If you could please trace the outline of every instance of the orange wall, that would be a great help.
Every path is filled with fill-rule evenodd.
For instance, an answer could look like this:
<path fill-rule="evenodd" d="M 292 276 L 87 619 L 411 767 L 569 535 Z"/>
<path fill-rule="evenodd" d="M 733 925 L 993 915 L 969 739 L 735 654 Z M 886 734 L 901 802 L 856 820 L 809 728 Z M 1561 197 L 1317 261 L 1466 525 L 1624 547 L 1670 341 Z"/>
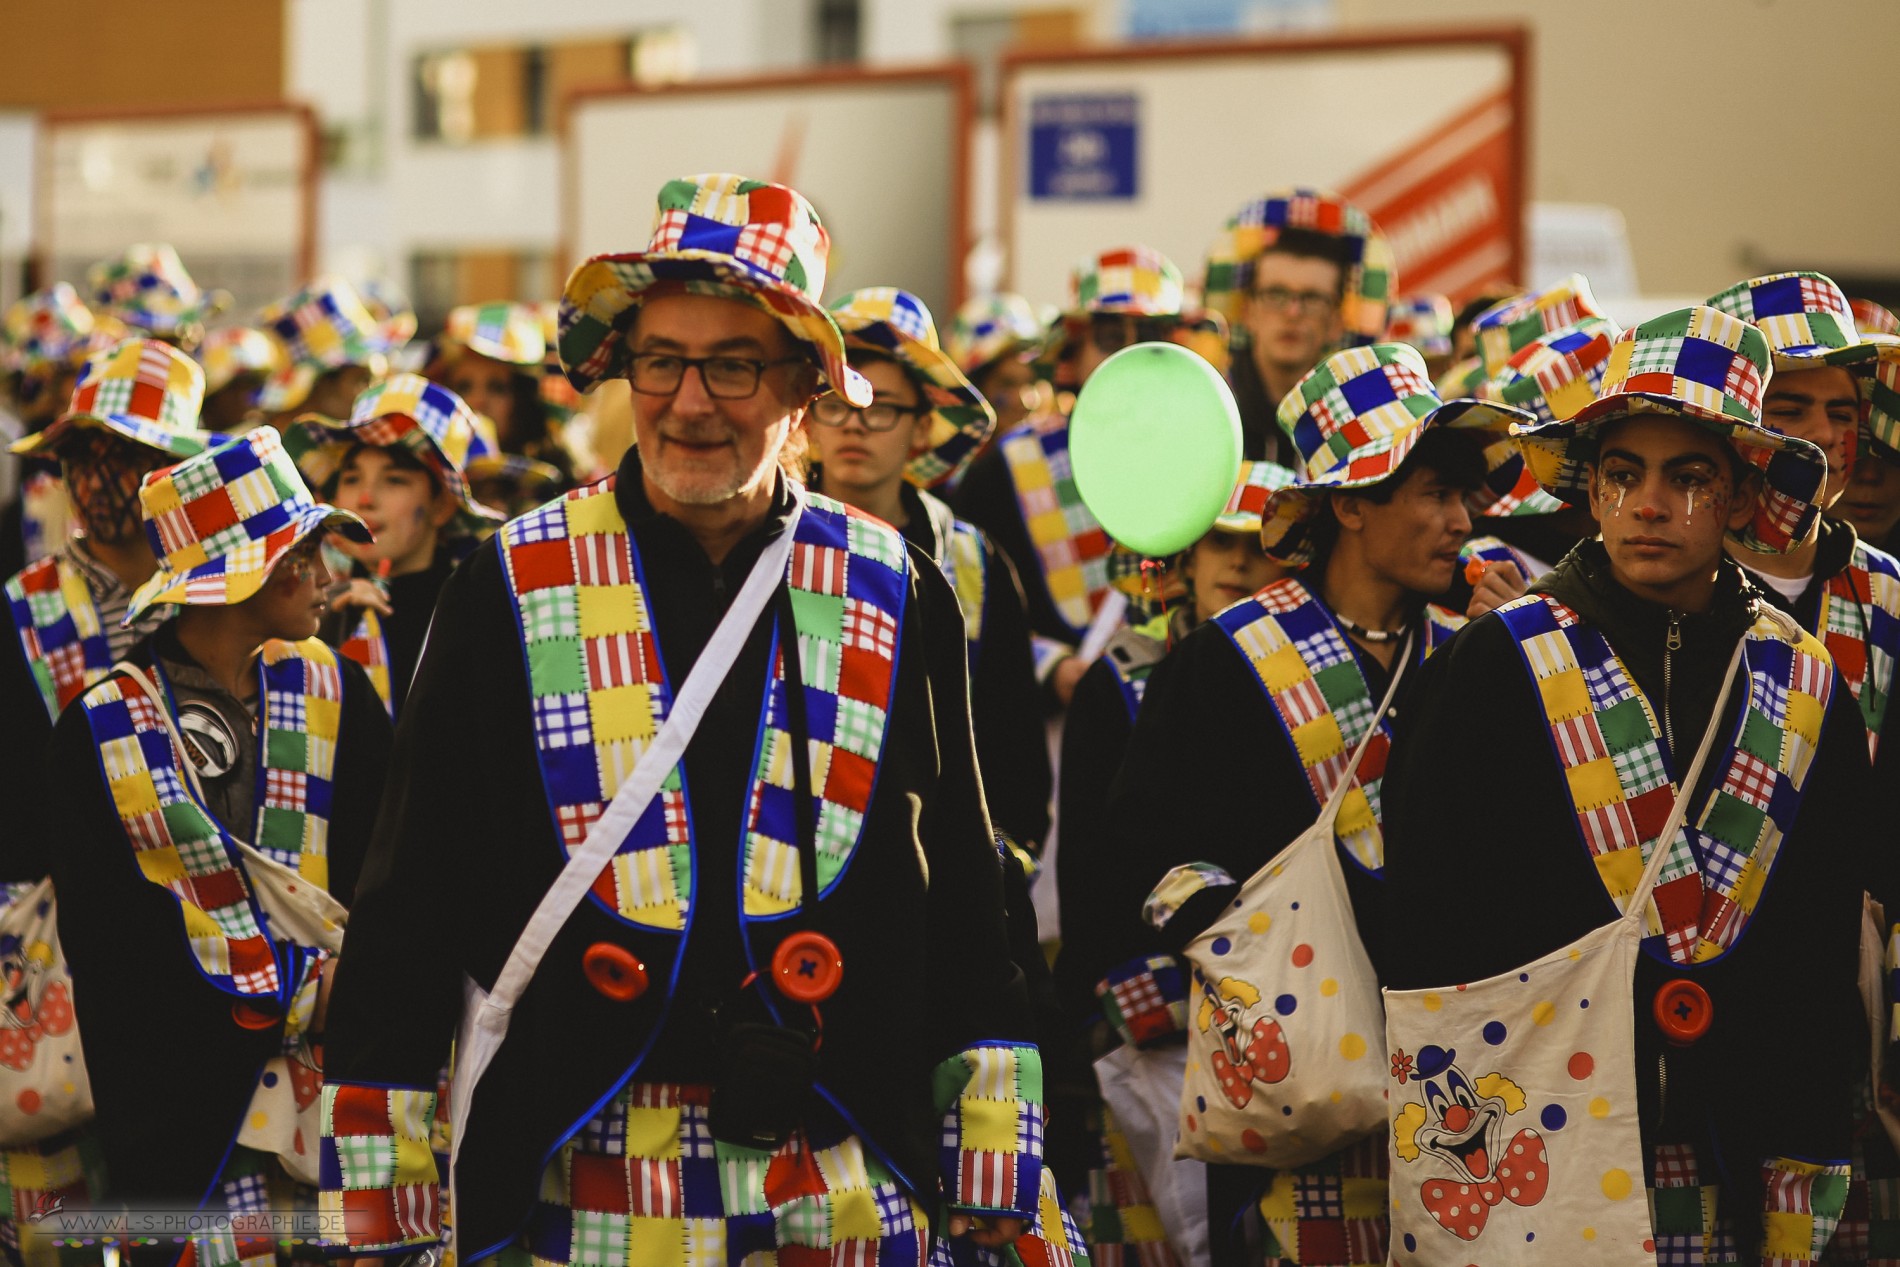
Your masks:
<path fill-rule="evenodd" d="M 87 0 L 82 4 L 9 0 L 0 7 L 0 108 L 65 109 L 192 105 L 281 99 L 284 92 L 285 36 L 284 0 Z"/>

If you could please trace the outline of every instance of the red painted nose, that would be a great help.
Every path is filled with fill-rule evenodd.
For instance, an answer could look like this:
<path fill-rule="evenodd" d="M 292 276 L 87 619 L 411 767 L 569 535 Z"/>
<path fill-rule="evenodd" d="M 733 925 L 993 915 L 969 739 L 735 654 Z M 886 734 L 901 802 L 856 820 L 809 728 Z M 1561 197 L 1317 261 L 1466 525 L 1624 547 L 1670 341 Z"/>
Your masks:
<path fill-rule="evenodd" d="M 1453 1105 L 1445 1111 L 1443 1120 L 1446 1129 L 1454 1133 L 1462 1132 L 1469 1126 L 1472 1116 L 1471 1110 L 1462 1105 Z"/>

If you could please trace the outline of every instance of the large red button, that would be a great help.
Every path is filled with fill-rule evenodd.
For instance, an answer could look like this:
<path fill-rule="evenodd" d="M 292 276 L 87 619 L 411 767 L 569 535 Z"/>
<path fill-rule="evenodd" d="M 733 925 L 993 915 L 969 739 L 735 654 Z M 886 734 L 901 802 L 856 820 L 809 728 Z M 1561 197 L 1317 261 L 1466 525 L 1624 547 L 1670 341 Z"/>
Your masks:
<path fill-rule="evenodd" d="M 240 1027 L 251 1030 L 266 1030 L 277 1024 L 281 1018 L 281 1014 L 260 1009 L 242 1001 L 232 1003 L 231 1012 L 233 1019 Z"/>
<path fill-rule="evenodd" d="M 586 949 L 583 958 L 583 970 L 591 985 L 606 998 L 620 1002 L 630 1002 L 644 994 L 650 985 L 646 967 L 633 953 L 621 945 L 598 941 Z"/>
<path fill-rule="evenodd" d="M 822 934 L 810 930 L 790 934 L 780 944 L 773 955 L 772 972 L 779 991 L 786 997 L 797 1002 L 816 1003 L 828 998 L 837 990 L 842 978 L 842 960 L 835 944 Z"/>
<path fill-rule="evenodd" d="M 1713 1017 L 1713 1004 L 1706 990 L 1694 981 L 1677 978 L 1666 983 L 1656 992 L 1653 1009 L 1658 1026 L 1673 1045 L 1688 1046 L 1700 1039 L 1710 1027 Z"/>

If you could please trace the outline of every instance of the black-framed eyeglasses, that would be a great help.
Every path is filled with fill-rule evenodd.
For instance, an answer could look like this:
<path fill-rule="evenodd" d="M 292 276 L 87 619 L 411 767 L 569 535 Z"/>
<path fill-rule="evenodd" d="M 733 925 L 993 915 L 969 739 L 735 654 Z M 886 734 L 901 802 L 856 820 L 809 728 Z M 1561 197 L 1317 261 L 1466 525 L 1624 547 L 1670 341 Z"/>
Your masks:
<path fill-rule="evenodd" d="M 841 426 L 855 414 L 868 432 L 887 432 L 896 427 L 901 419 L 908 415 L 921 415 L 929 412 L 928 406 L 902 406 L 887 402 L 877 402 L 867 406 L 854 406 L 837 394 L 825 394 L 812 403 L 810 413 L 815 420 L 827 426 Z"/>
<path fill-rule="evenodd" d="M 767 360 L 726 355 L 691 357 L 672 354 L 642 353 L 629 357 L 626 377 L 633 391 L 651 395 L 669 395 L 679 390 L 687 368 L 697 369 L 708 396 L 717 399 L 744 399 L 756 394 L 765 369 L 779 365 L 808 363 L 807 357 L 795 356 Z"/>
<path fill-rule="evenodd" d="M 1324 292 L 1313 290 L 1296 291 L 1282 286 L 1269 286 L 1253 292 L 1253 298 L 1273 310 L 1282 312 L 1293 311 L 1306 316 L 1321 316 L 1333 310 L 1340 302 L 1338 296 Z"/>

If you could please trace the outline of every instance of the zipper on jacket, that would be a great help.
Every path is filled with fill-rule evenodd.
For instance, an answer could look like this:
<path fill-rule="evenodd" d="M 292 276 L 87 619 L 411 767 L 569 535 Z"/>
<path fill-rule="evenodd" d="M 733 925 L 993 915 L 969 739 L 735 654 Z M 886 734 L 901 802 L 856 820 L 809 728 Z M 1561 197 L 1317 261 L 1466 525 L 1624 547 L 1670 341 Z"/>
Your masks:
<path fill-rule="evenodd" d="M 1658 1104 L 1657 1119 L 1659 1126 L 1666 1124 L 1668 1119 L 1666 1114 L 1668 1081 L 1666 1058 L 1666 1052 L 1658 1052 Z"/>
<path fill-rule="evenodd" d="M 1666 744 L 1672 758 L 1677 755 L 1671 720 L 1671 690 L 1673 653 L 1682 649 L 1681 616 L 1672 608 L 1669 612 L 1669 621 L 1663 670 L 1664 691 L 1662 721 Z"/>

